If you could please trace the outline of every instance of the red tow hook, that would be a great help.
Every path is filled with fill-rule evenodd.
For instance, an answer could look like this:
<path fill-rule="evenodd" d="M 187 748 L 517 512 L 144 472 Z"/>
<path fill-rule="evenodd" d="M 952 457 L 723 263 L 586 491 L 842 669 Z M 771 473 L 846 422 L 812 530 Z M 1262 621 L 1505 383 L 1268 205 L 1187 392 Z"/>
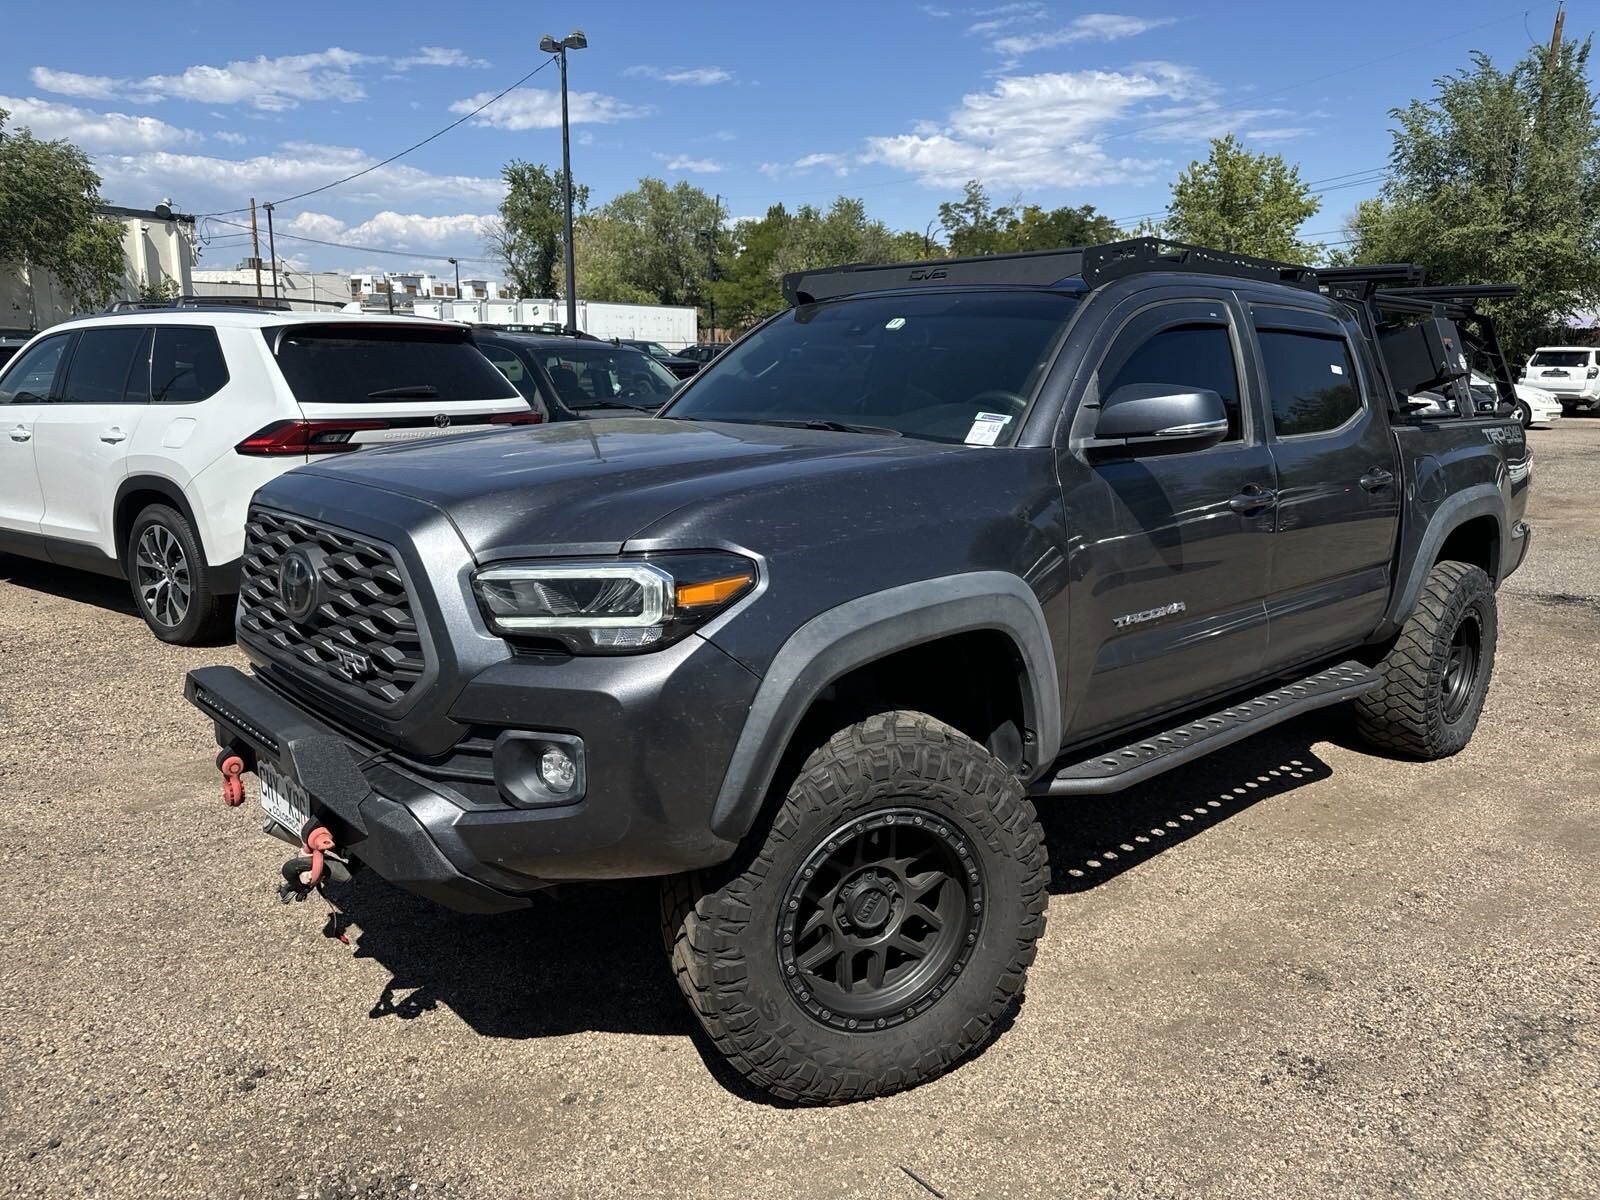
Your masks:
<path fill-rule="evenodd" d="M 220 749 L 216 759 L 216 764 L 222 776 L 221 785 L 221 793 L 224 804 L 230 807 L 238 807 L 244 802 L 245 794 L 242 776 L 245 766 L 243 759 L 237 754 L 225 749 Z"/>
<path fill-rule="evenodd" d="M 304 836 L 303 849 L 310 857 L 310 870 L 303 875 L 304 884 L 308 890 L 316 888 L 323 879 L 325 868 L 324 854 L 335 849 L 334 837 L 326 826 L 317 825 L 307 831 Z"/>

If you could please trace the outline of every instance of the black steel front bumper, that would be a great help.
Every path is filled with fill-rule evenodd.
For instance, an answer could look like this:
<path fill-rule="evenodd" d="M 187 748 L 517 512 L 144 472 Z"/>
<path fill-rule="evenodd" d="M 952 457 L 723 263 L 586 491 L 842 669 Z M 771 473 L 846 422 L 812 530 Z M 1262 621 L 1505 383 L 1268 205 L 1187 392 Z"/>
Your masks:
<path fill-rule="evenodd" d="M 249 770 L 265 759 L 307 789 L 315 818 L 329 826 L 341 851 L 390 881 L 459 911 L 494 912 L 525 907 L 530 893 L 555 882 L 658 875 L 710 865 L 729 856 L 735 847 L 710 831 L 710 810 L 741 725 L 732 715 L 746 712 L 757 680 L 720 650 L 694 637 L 661 653 L 626 659 L 571 660 L 568 664 L 504 663 L 482 673 L 460 692 L 451 715 L 473 730 L 495 725 L 491 777 L 473 786 L 455 784 L 427 766 L 332 724 L 257 676 L 220 666 L 197 669 L 186 677 L 185 696 L 215 724 L 218 744 L 241 753 Z M 529 760 L 515 745 L 530 729 L 581 738 L 586 758 L 586 791 L 573 803 L 529 806 L 514 776 Z"/>

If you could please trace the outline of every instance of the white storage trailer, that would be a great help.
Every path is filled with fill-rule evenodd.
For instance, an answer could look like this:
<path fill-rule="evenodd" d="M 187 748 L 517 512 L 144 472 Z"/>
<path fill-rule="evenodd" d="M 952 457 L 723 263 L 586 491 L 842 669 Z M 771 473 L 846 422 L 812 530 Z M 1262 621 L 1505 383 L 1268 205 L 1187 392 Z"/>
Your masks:
<path fill-rule="evenodd" d="M 577 305 L 578 328 L 598 337 L 654 341 L 674 351 L 697 342 L 697 310 L 691 307 L 580 301 Z M 452 301 L 418 299 L 411 310 L 418 316 L 476 324 L 565 324 L 566 315 L 562 301 L 551 299 Z"/>

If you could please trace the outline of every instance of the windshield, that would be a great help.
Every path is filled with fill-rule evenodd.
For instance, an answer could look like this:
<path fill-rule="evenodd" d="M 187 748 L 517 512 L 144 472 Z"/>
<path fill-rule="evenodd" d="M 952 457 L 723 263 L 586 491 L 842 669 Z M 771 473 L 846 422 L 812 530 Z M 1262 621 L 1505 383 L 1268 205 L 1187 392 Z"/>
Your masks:
<path fill-rule="evenodd" d="M 672 374 L 649 356 L 636 350 L 575 341 L 570 345 L 548 348 L 540 347 L 535 352 L 555 387 L 558 396 L 567 407 L 576 410 L 603 408 L 630 408 L 654 411 L 669 399 L 679 382 Z"/>
<path fill-rule="evenodd" d="M 333 325 L 286 329 L 277 347 L 277 363 L 297 402 L 323 404 L 371 403 L 413 400 L 420 403 L 520 398 L 513 386 L 474 346 L 448 331 L 443 338 L 429 329 L 399 328 L 368 328 L 352 330 Z M 263 331 L 270 346 L 279 331 L 270 327 Z"/>
<path fill-rule="evenodd" d="M 1589 352 L 1585 350 L 1539 350 L 1530 358 L 1530 366 L 1575 368 L 1588 365 Z"/>
<path fill-rule="evenodd" d="M 933 441 L 993 445 L 1013 442 L 1028 403 L 1044 375 L 1055 341 L 1077 305 L 1075 299 L 1055 293 L 991 291 L 866 297 L 801 306 L 782 315 L 712 361 L 665 414 L 677 418 L 849 428 L 856 425 Z"/>

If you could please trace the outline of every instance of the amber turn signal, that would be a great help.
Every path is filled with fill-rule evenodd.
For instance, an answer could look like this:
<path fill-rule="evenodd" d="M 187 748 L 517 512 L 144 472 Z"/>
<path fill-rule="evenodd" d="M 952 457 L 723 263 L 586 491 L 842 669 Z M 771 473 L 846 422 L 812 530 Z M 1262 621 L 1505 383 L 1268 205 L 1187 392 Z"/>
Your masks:
<path fill-rule="evenodd" d="M 750 574 L 738 574 L 710 580 L 679 584 L 676 588 L 675 597 L 678 608 L 689 608 L 722 603 L 738 593 L 753 580 Z"/>

